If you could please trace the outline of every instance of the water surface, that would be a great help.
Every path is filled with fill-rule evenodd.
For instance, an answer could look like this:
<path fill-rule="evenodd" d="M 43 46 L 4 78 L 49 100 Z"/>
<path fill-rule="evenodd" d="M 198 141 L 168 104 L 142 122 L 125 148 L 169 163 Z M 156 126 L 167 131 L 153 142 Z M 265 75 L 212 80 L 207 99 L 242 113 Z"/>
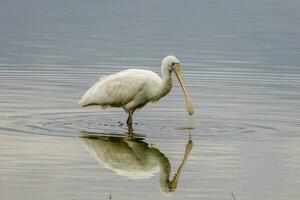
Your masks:
<path fill-rule="evenodd" d="M 0 182 L 1 199 L 110 199 L 147 199 L 232 199 L 231 192 L 239 199 L 299 199 L 300 175 L 300 63 L 299 59 L 300 49 L 299 2 L 295 0 L 283 1 L 276 0 L 216 1 L 129 1 L 104 2 L 100 1 L 83 2 L 75 0 L 69 2 L 32 0 L 26 1 L 4 0 L 0 8 Z M 170 94 L 155 104 L 150 104 L 134 114 L 136 138 L 125 137 L 127 129 L 123 124 L 127 117 L 122 109 L 80 108 L 77 103 L 84 91 L 102 76 L 128 68 L 140 68 L 160 72 L 160 63 L 163 57 L 173 53 L 181 60 L 183 75 L 196 112 L 190 120 L 185 110 L 183 94 L 176 79 Z M 162 179 L 171 181 L 177 170 L 181 169 L 176 189 L 166 192 L 162 186 Z M 119 164 L 125 155 L 136 159 L 133 172 Z M 187 147 L 191 142 L 192 146 L 183 165 Z M 93 138 L 83 139 L 83 133 L 89 133 Z"/>

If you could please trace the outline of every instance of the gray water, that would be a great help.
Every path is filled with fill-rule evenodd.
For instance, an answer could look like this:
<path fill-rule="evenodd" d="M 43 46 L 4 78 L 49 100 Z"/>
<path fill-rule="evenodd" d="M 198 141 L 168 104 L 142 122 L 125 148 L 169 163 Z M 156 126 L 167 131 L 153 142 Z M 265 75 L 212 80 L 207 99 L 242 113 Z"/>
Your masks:
<path fill-rule="evenodd" d="M 233 199 L 232 192 L 238 200 L 269 199 L 300 199 L 300 23 L 300 3 L 296 0 L 282 0 L 174 1 L 87 1 L 29 0 L 25 1 L 3 0 L 0 7 L 0 199 L 28 199 L 32 200 L 49 199 L 188 199 Z M 83 93 L 102 76 L 128 68 L 141 68 L 159 72 L 162 58 L 172 53 L 181 60 L 184 79 L 194 105 L 195 113 L 190 119 L 185 111 L 184 98 L 178 82 L 174 79 L 174 87 L 170 94 L 155 104 L 150 104 L 134 114 L 136 138 L 126 138 L 126 115 L 122 109 L 80 108 L 77 103 Z M 177 170 L 181 170 L 176 189 L 168 190 L 162 184 L 163 180 L 171 181 Z"/>

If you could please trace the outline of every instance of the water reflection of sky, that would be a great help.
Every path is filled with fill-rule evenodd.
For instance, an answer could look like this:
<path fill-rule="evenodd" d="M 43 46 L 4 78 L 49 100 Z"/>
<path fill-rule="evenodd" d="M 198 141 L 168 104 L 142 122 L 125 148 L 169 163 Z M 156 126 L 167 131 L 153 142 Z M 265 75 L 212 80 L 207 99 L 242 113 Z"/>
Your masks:
<path fill-rule="evenodd" d="M 120 125 L 127 119 L 122 109 L 101 110 L 97 108 L 81 109 L 76 103 L 84 91 L 102 76 L 130 67 L 148 69 L 160 73 L 159 64 L 165 55 L 174 54 L 181 60 L 183 75 L 195 108 L 195 114 L 190 122 L 185 113 L 183 94 L 176 81 L 170 94 L 156 104 L 150 104 L 135 114 L 136 132 L 146 138 L 145 142 L 153 145 L 168 158 L 174 172 L 182 160 L 183 152 L 188 137 L 186 128 L 191 122 L 194 146 L 172 199 L 230 199 L 232 191 L 238 199 L 298 199 L 300 182 L 299 144 L 300 72 L 299 68 L 300 38 L 298 1 L 257 1 L 182 1 L 88 2 L 72 1 L 68 2 L 31 0 L 24 2 L 12 0 L 2 2 L 0 9 L 0 148 L 0 194 L 5 199 L 85 199 L 108 199 L 110 193 L 117 199 L 154 199 L 164 199 L 158 189 L 158 174 L 147 180 L 130 180 L 120 177 L 112 171 L 101 167 L 86 151 L 83 143 L 79 138 L 81 131 L 121 134 L 126 133 L 126 127 Z"/>

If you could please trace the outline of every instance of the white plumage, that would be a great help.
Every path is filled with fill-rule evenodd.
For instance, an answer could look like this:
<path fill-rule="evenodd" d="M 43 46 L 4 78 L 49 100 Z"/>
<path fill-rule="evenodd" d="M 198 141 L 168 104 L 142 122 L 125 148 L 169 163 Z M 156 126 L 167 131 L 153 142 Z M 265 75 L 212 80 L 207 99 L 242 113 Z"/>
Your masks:
<path fill-rule="evenodd" d="M 155 100 L 158 87 L 162 81 L 158 75 L 153 72 L 145 70 L 133 69 L 128 69 L 112 75 L 106 77 L 102 79 L 96 83 L 85 93 L 80 102 L 80 105 L 84 106 L 93 105 L 99 105 L 103 107 L 109 106 L 116 107 L 123 107 L 128 113 L 131 109 L 131 107 L 137 105 L 135 104 L 147 103 L 146 99 L 147 100 Z M 151 90 L 147 90 L 148 86 Z"/>
<path fill-rule="evenodd" d="M 79 102 L 80 105 L 84 107 L 92 105 L 99 105 L 105 108 L 109 106 L 114 107 L 122 107 L 129 114 L 127 124 L 132 124 L 132 115 L 135 110 L 141 108 L 149 102 L 153 102 L 158 100 L 167 94 L 172 89 L 172 72 L 174 71 L 183 89 L 186 99 L 187 110 L 190 115 L 193 114 L 193 108 L 181 77 L 180 66 L 179 60 L 174 56 L 168 56 L 163 59 L 161 67 L 162 78 L 152 71 L 139 69 L 128 69 L 102 78 L 89 89 L 83 96 Z"/>

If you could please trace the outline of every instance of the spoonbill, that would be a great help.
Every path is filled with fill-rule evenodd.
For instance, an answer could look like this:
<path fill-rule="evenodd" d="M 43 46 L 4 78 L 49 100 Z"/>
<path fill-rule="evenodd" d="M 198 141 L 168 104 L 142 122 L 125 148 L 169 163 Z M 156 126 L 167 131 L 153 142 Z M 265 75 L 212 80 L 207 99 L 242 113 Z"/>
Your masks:
<path fill-rule="evenodd" d="M 175 72 L 184 93 L 187 111 L 189 115 L 193 115 L 193 107 L 190 99 L 184 84 L 181 71 L 180 62 L 175 56 L 170 55 L 164 58 L 161 65 L 161 77 L 152 71 L 139 69 L 128 69 L 102 78 L 86 91 L 79 102 L 79 104 L 83 107 L 94 105 L 100 105 L 103 109 L 109 107 L 122 107 L 128 114 L 127 123 L 128 127 L 132 125 L 132 118 L 134 111 L 143 107 L 149 102 L 155 102 L 169 93 L 172 87 L 172 72 Z"/>

